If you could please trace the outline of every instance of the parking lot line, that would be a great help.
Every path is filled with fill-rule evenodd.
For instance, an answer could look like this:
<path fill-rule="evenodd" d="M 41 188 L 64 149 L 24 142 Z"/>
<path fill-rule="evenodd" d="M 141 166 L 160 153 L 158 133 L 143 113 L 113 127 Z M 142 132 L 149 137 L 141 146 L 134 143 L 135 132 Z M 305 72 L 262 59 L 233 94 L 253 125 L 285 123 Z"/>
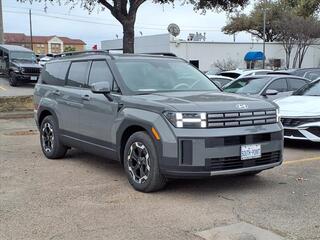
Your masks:
<path fill-rule="evenodd" d="M 7 91 L 7 89 L 1 86 L 0 85 L 0 89 L 4 91 Z"/>
<path fill-rule="evenodd" d="M 287 165 L 299 163 L 313 161 L 320 161 L 320 156 L 318 157 L 311 158 L 301 159 L 289 161 L 286 161 L 282 164 Z"/>

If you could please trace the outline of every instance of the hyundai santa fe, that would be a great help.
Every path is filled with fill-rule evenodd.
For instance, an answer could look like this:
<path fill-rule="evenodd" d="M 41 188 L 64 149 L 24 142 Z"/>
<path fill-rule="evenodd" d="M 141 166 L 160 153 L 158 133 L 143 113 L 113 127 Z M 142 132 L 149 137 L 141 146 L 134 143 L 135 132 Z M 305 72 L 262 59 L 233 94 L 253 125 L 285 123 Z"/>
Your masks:
<path fill-rule="evenodd" d="M 44 67 L 34 91 L 35 118 L 40 131 L 40 140 L 43 153 L 49 159 L 63 158 L 70 147 L 77 148 L 121 162 L 131 185 L 138 191 L 151 192 L 163 188 L 169 178 L 194 178 L 220 175 L 239 174 L 253 175 L 281 164 L 283 147 L 283 128 L 279 121 L 277 104 L 248 97 L 223 92 L 202 73 L 184 60 L 175 57 L 148 55 L 112 54 L 102 51 L 80 53 L 50 61 Z"/>

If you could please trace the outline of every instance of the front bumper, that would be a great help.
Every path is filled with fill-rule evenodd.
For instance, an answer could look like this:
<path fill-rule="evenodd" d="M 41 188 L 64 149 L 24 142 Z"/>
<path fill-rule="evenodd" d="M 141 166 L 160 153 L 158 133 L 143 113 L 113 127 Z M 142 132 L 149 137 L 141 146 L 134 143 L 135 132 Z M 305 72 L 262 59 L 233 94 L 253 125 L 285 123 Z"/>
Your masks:
<path fill-rule="evenodd" d="M 296 126 L 289 125 L 285 125 L 285 121 L 284 124 L 284 138 L 287 139 L 298 140 L 302 140 L 316 142 L 320 142 L 320 121 L 316 122 L 313 122 Z M 304 121 L 304 118 L 299 120 Z"/>
<path fill-rule="evenodd" d="M 39 77 L 39 74 L 26 74 L 16 73 L 16 77 L 18 81 L 29 82 L 37 82 Z"/>
<path fill-rule="evenodd" d="M 281 165 L 282 161 L 283 143 L 283 130 L 281 124 L 271 124 L 267 125 L 229 128 L 213 129 L 173 129 L 176 141 L 175 143 L 164 142 L 160 164 L 161 173 L 169 177 L 206 177 L 220 175 L 238 174 L 248 172 L 266 170 Z M 245 160 L 241 160 L 241 145 L 260 144 L 262 154 L 261 158 Z"/>

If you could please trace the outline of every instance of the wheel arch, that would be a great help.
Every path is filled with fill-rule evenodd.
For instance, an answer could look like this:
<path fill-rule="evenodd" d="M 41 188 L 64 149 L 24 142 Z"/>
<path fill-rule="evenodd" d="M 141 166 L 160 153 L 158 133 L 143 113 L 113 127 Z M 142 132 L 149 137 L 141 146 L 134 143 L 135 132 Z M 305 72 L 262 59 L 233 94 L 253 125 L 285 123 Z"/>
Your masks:
<path fill-rule="evenodd" d="M 149 136 L 150 135 L 149 132 L 146 127 L 141 125 L 142 124 L 133 123 L 133 124 L 126 126 L 122 132 L 117 138 L 117 149 L 118 157 L 121 163 L 123 163 L 123 157 L 125 146 L 128 140 L 134 133 L 142 131 L 142 132 L 146 132 Z"/>
<path fill-rule="evenodd" d="M 44 118 L 50 115 L 54 117 L 59 128 L 59 123 L 56 115 L 52 109 L 48 108 L 46 108 L 40 107 L 38 110 L 38 124 L 40 128 L 42 122 Z"/>

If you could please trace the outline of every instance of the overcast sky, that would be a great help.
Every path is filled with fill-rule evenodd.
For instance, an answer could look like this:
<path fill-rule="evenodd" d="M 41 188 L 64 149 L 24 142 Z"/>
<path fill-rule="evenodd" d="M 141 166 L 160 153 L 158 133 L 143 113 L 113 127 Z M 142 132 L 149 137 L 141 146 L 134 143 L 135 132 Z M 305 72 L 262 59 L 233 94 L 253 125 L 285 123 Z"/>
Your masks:
<path fill-rule="evenodd" d="M 100 45 L 101 40 L 112 39 L 116 39 L 116 34 L 122 39 L 122 27 L 112 16 L 108 11 L 98 12 L 96 9 L 90 16 L 87 11 L 78 7 L 70 10 L 70 5 L 64 6 L 53 6 L 49 4 L 46 12 L 44 12 L 44 5 L 37 3 L 30 5 L 30 3 L 19 3 L 14 0 L 2 0 L 3 4 L 4 20 L 4 28 L 5 32 L 19 32 L 29 34 L 29 21 L 28 12 L 31 8 L 33 15 L 33 35 L 55 35 L 81 39 L 87 43 L 87 47 L 90 48 L 95 44 Z M 181 29 L 181 33 L 179 37 L 185 39 L 190 32 L 206 32 L 207 36 L 207 41 L 233 41 L 233 37 L 222 33 L 221 28 L 227 23 L 227 17 L 225 13 L 208 12 L 204 15 L 194 12 L 191 5 L 181 6 L 178 2 L 174 8 L 172 5 L 158 5 L 149 0 L 141 6 L 137 14 L 136 27 L 136 35 L 140 35 L 141 31 L 143 35 L 148 35 L 166 33 L 168 24 L 175 23 L 179 25 Z M 251 35 L 242 33 L 236 36 L 236 41 L 251 41 Z M 248 11 L 249 7 L 244 11 Z"/>

